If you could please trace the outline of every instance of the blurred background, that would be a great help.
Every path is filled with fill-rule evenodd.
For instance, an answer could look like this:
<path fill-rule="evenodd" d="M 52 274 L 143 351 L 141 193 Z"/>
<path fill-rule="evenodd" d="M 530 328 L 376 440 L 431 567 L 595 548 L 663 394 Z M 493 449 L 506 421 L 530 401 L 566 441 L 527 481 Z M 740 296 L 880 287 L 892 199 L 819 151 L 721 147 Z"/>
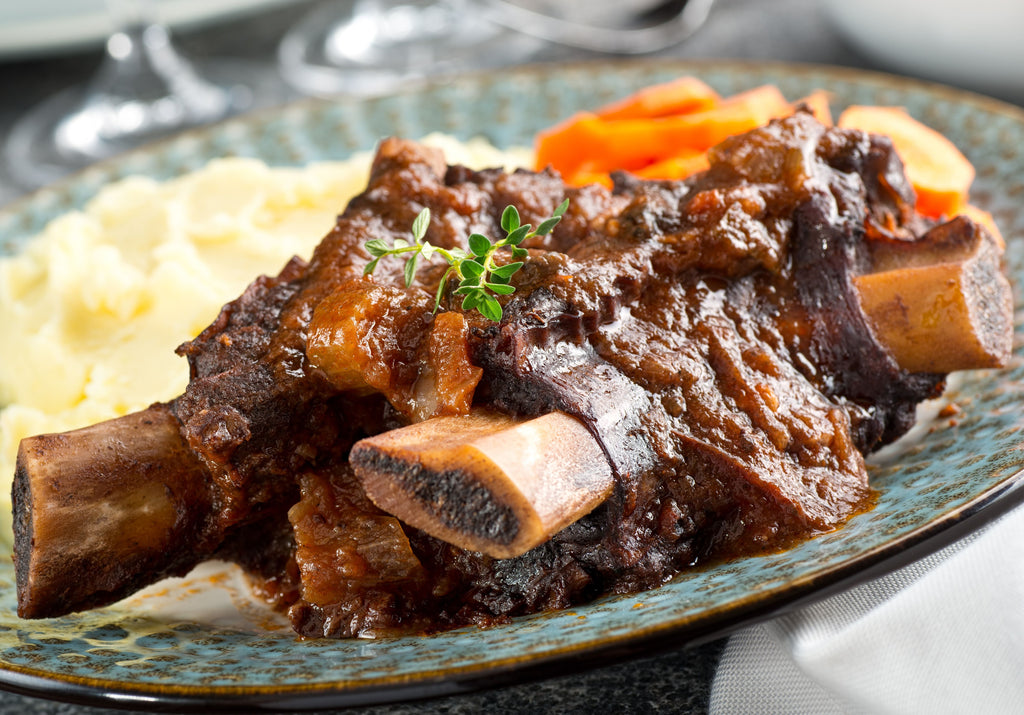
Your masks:
<path fill-rule="evenodd" d="M 348 97 L 380 94 L 433 75 L 530 63 L 603 60 L 613 57 L 735 58 L 837 65 L 896 73 L 943 82 L 1024 105 L 1024 44 L 1011 35 L 1024 25 L 1024 4 L 1015 0 L 931 1 L 925 14 L 914 0 L 394 0 L 33 0 L 0 4 L 0 207 L 80 166 L 182 128 L 312 95 Z M 557 711 L 583 712 L 632 704 L 642 710 L 700 713 L 706 710 L 708 687 L 724 642 L 714 641 L 692 649 L 517 688 L 445 700 L 429 707 L 444 712 L 472 712 L 486 707 L 525 713 L 537 702 Z M 99 712 L 0 693 L 0 712 L 72 713 Z M 419 706 L 396 706 L 380 712 L 420 712 Z"/>
<path fill-rule="evenodd" d="M 186 127 L 307 96 L 364 96 L 389 92 L 403 84 L 442 74 L 521 64 L 641 56 L 760 59 L 820 63 L 890 71 L 946 82 L 1020 102 L 1022 47 L 1010 35 L 1024 20 L 1024 6 L 1004 0 L 978 0 L 970 5 L 936 0 L 927 15 L 914 11 L 915 2 L 876 0 L 854 3 L 831 0 L 38 0 L 0 5 L 0 205 L 89 163 Z"/>

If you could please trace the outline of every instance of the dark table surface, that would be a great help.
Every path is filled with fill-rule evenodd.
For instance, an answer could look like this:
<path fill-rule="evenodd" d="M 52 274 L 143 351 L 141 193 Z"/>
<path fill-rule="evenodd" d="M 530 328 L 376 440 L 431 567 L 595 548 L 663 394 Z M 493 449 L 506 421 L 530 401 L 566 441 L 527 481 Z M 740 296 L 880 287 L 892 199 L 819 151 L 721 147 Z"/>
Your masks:
<path fill-rule="evenodd" d="M 623 663 L 616 663 L 584 673 L 429 701 L 367 708 L 359 711 L 369 713 L 570 712 L 645 712 L 706 713 L 710 683 L 725 642 L 721 639 Z M 706 25 L 680 46 L 660 54 L 680 58 L 738 58 L 815 63 L 885 70 L 853 51 L 837 36 L 815 0 L 717 0 Z M 219 24 L 175 33 L 179 47 L 193 57 L 239 57 L 268 63 L 269 72 L 281 35 L 316 4 L 306 0 Z M 88 80 L 102 59 L 98 48 L 71 55 L 0 63 L 0 138 L 4 138 L 17 117 L 31 106 L 63 88 Z M 58 702 L 0 691 L 0 713 L 51 715 L 83 715 L 109 711 L 105 709 Z M 0 168 L 0 207 L 24 193 Z M 553 48 L 542 55 L 545 60 L 584 59 L 596 56 Z"/>

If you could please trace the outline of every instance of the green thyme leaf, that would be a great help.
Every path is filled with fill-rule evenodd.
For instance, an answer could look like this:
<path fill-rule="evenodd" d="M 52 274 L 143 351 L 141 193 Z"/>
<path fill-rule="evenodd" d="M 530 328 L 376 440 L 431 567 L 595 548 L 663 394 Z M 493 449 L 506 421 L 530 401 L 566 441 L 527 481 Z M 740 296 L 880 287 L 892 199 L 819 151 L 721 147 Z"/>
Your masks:
<path fill-rule="evenodd" d="M 513 206 L 509 204 L 503 212 L 501 218 L 501 228 L 508 234 L 514 232 L 520 226 L 520 216 L 517 209 Z"/>
<path fill-rule="evenodd" d="M 390 249 L 381 239 L 374 239 L 367 242 L 364 247 L 371 255 L 378 258 L 388 253 Z"/>
<path fill-rule="evenodd" d="M 434 301 L 435 311 L 437 310 L 445 294 L 445 289 L 449 278 L 456 268 L 452 264 L 445 272 L 439 282 Z"/>
<path fill-rule="evenodd" d="M 473 310 L 478 308 L 480 304 L 480 291 L 471 291 L 465 295 L 461 305 L 462 309 L 468 311 Z"/>
<path fill-rule="evenodd" d="M 417 265 L 418 254 L 413 254 L 407 261 L 404 267 L 404 279 L 406 287 L 411 287 L 413 282 Z"/>
<path fill-rule="evenodd" d="M 481 234 L 477 233 L 474 233 L 469 236 L 468 242 L 471 251 L 474 256 L 485 257 L 488 253 L 492 246 L 491 241 Z"/>
<path fill-rule="evenodd" d="M 464 261 L 461 266 L 460 270 L 465 278 L 478 278 L 484 274 L 486 270 L 484 266 L 475 261 Z"/>
<path fill-rule="evenodd" d="M 537 235 L 548 235 L 560 221 L 562 217 L 558 216 L 556 217 L 552 217 L 542 222 L 538 227 L 536 231 Z"/>
<path fill-rule="evenodd" d="M 430 212 L 429 208 L 423 208 L 414 220 L 412 225 L 411 232 L 414 238 L 417 243 L 421 242 L 425 235 L 430 221 Z"/>
<path fill-rule="evenodd" d="M 532 228 L 530 224 L 526 224 L 520 226 L 510 233 L 504 240 L 505 244 L 516 246 L 532 234 L 530 232 Z"/>
<path fill-rule="evenodd" d="M 523 266 L 523 262 L 513 262 L 492 269 L 491 274 L 493 276 L 502 278 L 507 280 Z"/>
<path fill-rule="evenodd" d="M 476 310 L 489 320 L 500 322 L 504 311 L 496 296 L 512 295 L 516 289 L 510 283 L 511 277 L 522 268 L 530 252 L 518 245 L 529 238 L 549 233 L 560 220 L 569 205 L 567 199 L 534 230 L 530 224 L 522 224 L 520 214 L 514 206 L 507 206 L 501 216 L 501 227 L 506 236 L 498 241 L 493 241 L 483 234 L 473 233 L 468 238 L 469 252 L 459 248 L 446 249 L 432 245 L 424 240 L 429 226 L 430 212 L 428 208 L 421 210 L 410 229 L 415 243 L 397 238 L 390 247 L 381 239 L 372 239 L 363 245 L 372 258 L 364 269 L 364 276 L 372 275 L 382 257 L 404 255 L 403 277 L 406 287 L 412 287 L 420 257 L 429 262 L 434 255 L 440 255 L 449 265 L 440 280 L 434 298 L 434 311 L 438 310 L 449 290 L 450 281 L 457 276 L 458 284 L 451 292 L 456 295 L 462 295 L 461 308 L 466 311 Z M 495 266 L 495 255 L 502 249 L 509 249 L 514 261 Z"/>
<path fill-rule="evenodd" d="M 480 294 L 479 303 L 476 308 L 480 313 L 493 322 L 500 322 L 503 314 L 502 307 L 493 296 L 486 294 Z"/>

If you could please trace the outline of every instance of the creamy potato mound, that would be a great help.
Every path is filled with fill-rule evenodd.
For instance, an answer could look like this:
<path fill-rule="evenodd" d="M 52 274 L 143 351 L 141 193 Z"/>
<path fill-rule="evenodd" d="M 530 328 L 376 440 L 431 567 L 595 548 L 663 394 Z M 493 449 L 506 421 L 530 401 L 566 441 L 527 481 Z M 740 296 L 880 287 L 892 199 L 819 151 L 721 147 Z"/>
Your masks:
<path fill-rule="evenodd" d="M 321 163 L 302 168 L 273 168 L 253 159 L 217 159 L 196 172 L 162 183 L 141 177 L 126 178 L 104 189 L 82 210 L 57 217 L 16 256 L 0 259 L 0 426 L 0 540 L 10 542 L 10 491 L 19 440 L 34 434 L 73 429 L 134 411 L 181 394 L 188 381 L 188 362 L 174 354 L 175 347 L 197 334 L 258 274 L 274 274 L 294 255 L 308 257 L 351 197 L 365 187 L 371 155 L 366 152 L 343 162 Z M 432 135 L 423 142 L 444 148 L 448 162 L 479 168 L 528 166 L 531 157 L 526 150 L 502 152 L 481 140 L 461 143 L 451 137 Z"/>

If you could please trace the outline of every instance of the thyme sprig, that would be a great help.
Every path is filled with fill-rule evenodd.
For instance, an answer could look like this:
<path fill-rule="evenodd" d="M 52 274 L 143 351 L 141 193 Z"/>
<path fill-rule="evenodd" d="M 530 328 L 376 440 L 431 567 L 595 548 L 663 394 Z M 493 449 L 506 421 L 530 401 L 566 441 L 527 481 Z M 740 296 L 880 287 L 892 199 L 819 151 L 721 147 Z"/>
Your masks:
<path fill-rule="evenodd" d="M 468 241 L 469 252 L 459 248 L 447 249 L 430 244 L 425 238 L 430 219 L 430 208 L 424 208 L 412 223 L 413 243 L 397 238 L 390 247 L 381 239 L 370 240 L 363 245 L 373 258 L 364 268 L 364 275 L 372 275 L 382 257 L 406 255 L 403 274 L 406 287 L 411 287 L 420 259 L 430 262 L 435 254 L 441 256 L 449 266 L 441 278 L 434 298 L 434 311 L 439 310 L 450 278 L 459 280 L 453 294 L 463 296 L 461 306 L 463 310 L 475 310 L 488 319 L 498 323 L 504 314 L 496 296 L 513 294 L 516 288 L 510 284 L 510 278 L 523 266 L 529 252 L 519 244 L 530 238 L 549 234 L 560 221 L 570 203 L 566 198 L 552 214 L 534 229 L 531 224 L 522 224 L 518 210 L 512 205 L 507 206 L 501 215 L 501 228 L 507 234 L 496 242 L 479 233 L 470 234 Z M 494 258 L 501 249 L 510 249 L 514 261 L 500 265 L 495 264 Z"/>

